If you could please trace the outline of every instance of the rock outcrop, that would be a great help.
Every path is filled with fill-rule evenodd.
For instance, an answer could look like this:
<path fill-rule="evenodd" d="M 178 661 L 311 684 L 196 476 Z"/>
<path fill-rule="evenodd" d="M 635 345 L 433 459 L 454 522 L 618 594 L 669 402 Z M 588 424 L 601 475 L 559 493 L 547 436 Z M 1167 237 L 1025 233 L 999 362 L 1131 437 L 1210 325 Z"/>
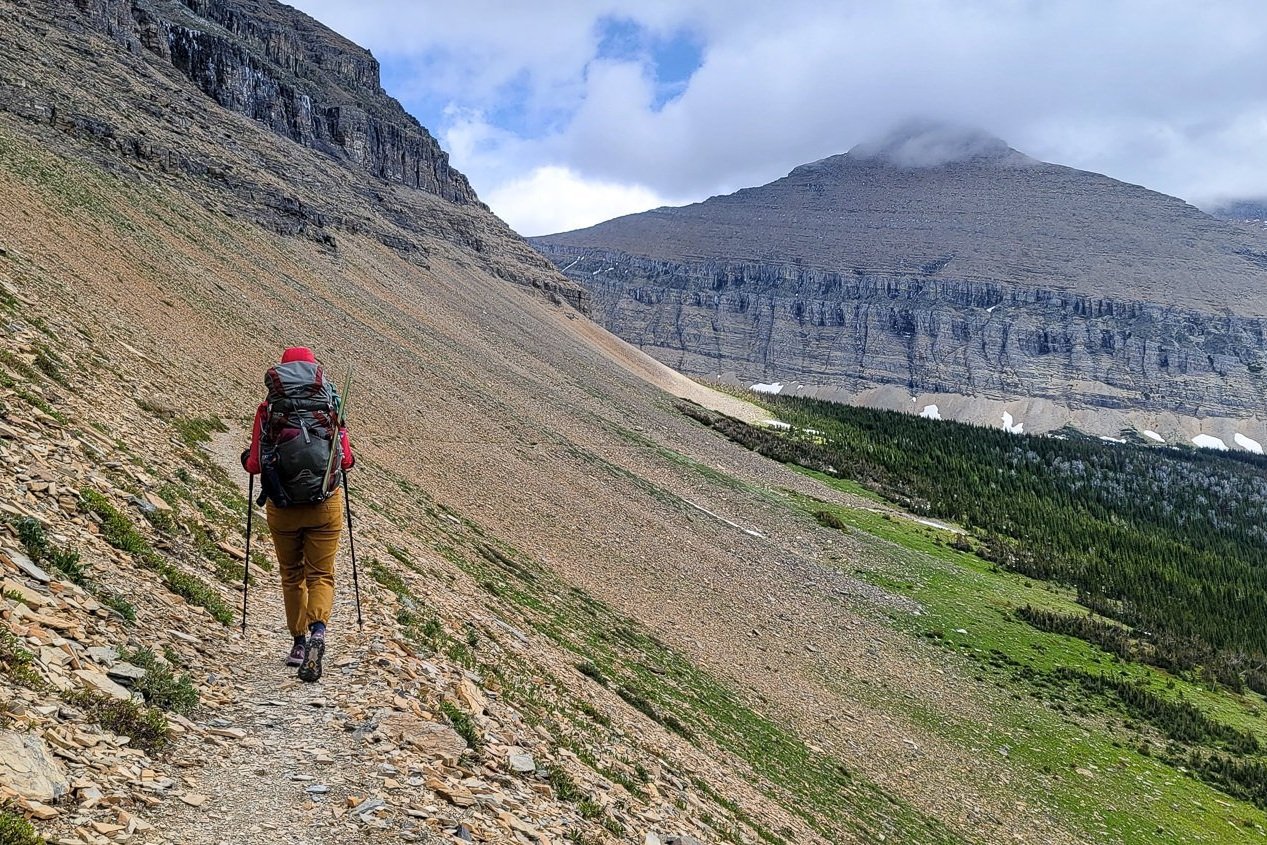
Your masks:
<path fill-rule="evenodd" d="M 140 181 L 159 173 L 185 178 L 188 191 L 212 207 L 277 232 L 307 238 L 337 251 L 340 237 L 368 235 L 424 264 L 436 240 L 466 251 L 471 262 L 512 283 L 535 288 L 582 311 L 588 310 L 588 294 L 567 281 L 481 203 L 465 176 L 453 168 L 435 138 L 381 88 L 378 63 L 368 52 L 290 7 L 266 0 L 78 0 L 75 5 L 33 0 L 15 4 L 11 24 L 0 29 L 0 110 L 37 128 L 96 145 L 107 165 Z M 245 124 L 266 126 L 273 138 L 267 144 Z M 319 153 L 319 166 L 299 148 Z"/>
<path fill-rule="evenodd" d="M 1137 424 L 1152 428 L 1161 414 L 1176 436 L 1209 417 L 1240 420 L 1261 433 L 1267 353 L 1267 246 L 1250 231 L 1213 219 L 1181 201 L 1094 174 L 1034 161 L 993 138 L 924 130 L 801 167 L 777 182 L 682 208 L 664 208 L 615 220 L 584 230 L 534 239 L 537 248 L 593 293 L 595 318 L 619 335 L 685 372 L 744 383 L 780 383 L 788 390 L 917 411 L 932 403 L 962 408 L 961 418 L 998 425 L 1005 405 L 1028 403 L 1031 428 L 1050 429 L 1072 422 L 1107 435 Z"/>

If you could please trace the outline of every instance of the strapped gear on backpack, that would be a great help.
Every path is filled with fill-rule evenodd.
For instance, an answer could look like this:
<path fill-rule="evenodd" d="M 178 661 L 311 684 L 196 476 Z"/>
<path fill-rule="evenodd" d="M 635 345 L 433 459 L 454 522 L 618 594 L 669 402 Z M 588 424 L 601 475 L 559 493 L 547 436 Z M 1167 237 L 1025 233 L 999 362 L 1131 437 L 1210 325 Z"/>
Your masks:
<path fill-rule="evenodd" d="M 294 361 L 269 368 L 264 379 L 268 392 L 265 415 L 261 423 L 260 458 L 262 489 L 260 504 L 267 498 L 279 507 L 322 502 L 338 488 L 340 480 L 337 471 L 331 479 L 326 477 L 331 465 L 338 467 L 342 461 L 342 449 L 339 428 L 339 395 L 333 383 L 326 381 L 321 365 L 306 361 Z"/>

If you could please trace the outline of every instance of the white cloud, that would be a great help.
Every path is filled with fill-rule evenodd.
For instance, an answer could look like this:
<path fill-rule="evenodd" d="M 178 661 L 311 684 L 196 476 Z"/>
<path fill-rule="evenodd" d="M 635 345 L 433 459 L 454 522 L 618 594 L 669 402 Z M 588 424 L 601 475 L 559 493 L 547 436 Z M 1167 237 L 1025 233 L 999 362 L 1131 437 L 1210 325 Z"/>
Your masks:
<path fill-rule="evenodd" d="M 775 179 L 799 164 L 844 151 L 915 115 L 980 126 L 1034 157 L 1091 170 L 1193 200 L 1267 194 L 1267 88 L 1267 5 L 1257 0 L 1075 0 L 1018 3 L 1013 0 L 892 0 L 888 2 L 713 0 L 557 0 L 535 4 L 414 2 L 406 14 L 392 0 L 301 0 L 296 4 L 372 49 L 396 79 L 408 79 L 396 93 L 450 149 L 455 166 L 467 173 L 485 201 L 509 220 L 543 220 L 500 205 L 536 186 L 558 191 L 538 204 L 578 202 L 577 213 L 557 212 L 572 225 L 583 209 L 604 214 L 595 196 L 633 197 L 638 186 L 650 204 L 670 195 L 692 200 Z M 604 20 L 628 19 L 661 38 L 688 32 L 701 46 L 701 64 L 675 99 L 660 106 L 650 56 L 600 56 Z M 567 173 L 567 190 L 558 177 L 540 178 L 540 173 Z"/>
<path fill-rule="evenodd" d="M 581 228 L 603 220 L 668 204 L 666 200 L 644 187 L 583 179 L 568 169 L 556 166 L 545 166 L 534 169 L 530 174 L 495 186 L 484 199 L 513 229 L 526 236 L 541 235 Z"/>

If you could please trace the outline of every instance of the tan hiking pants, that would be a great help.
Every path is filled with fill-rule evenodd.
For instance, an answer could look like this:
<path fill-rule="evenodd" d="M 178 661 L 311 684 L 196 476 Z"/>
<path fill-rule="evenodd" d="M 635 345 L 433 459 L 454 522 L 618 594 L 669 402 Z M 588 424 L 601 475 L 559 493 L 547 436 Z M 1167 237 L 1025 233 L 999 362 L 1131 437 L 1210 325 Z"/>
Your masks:
<path fill-rule="evenodd" d="M 335 560 L 344 519 L 344 493 L 340 486 L 325 502 L 312 505 L 299 505 L 278 509 L 270 500 L 266 507 L 267 522 L 273 539 L 279 566 L 287 624 L 292 635 L 298 636 L 307 634 L 309 624 L 316 622 L 328 623 L 333 603 Z"/>

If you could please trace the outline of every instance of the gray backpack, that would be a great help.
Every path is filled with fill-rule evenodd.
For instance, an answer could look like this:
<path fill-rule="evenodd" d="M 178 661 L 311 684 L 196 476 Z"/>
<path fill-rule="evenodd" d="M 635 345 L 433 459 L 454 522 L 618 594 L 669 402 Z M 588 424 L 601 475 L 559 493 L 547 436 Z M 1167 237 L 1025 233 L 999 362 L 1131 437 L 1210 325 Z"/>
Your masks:
<path fill-rule="evenodd" d="M 268 370 L 264 379 L 268 392 L 260 442 L 261 484 L 261 503 L 267 498 L 279 507 L 317 503 L 327 499 L 339 485 L 342 450 L 338 427 L 339 396 L 334 384 L 326 380 L 321 366 L 310 362 L 296 361 L 278 365 Z"/>

